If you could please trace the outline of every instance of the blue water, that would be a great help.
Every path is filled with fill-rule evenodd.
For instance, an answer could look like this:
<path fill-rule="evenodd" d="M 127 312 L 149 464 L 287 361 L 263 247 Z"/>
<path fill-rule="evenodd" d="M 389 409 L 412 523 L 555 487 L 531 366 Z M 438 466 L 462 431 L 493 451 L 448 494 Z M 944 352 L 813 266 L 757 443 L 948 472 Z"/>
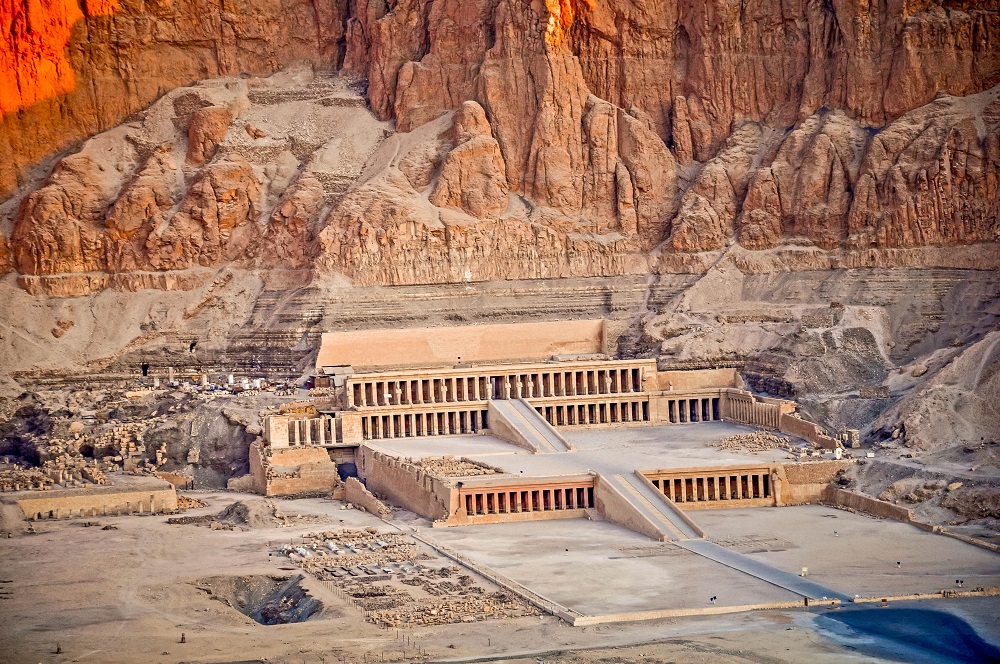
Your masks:
<path fill-rule="evenodd" d="M 1000 664 L 1000 649 L 982 639 L 967 622 L 948 612 L 911 608 L 858 608 L 846 607 L 839 610 L 826 612 L 817 618 L 817 627 L 828 630 L 833 638 L 858 653 L 891 660 L 918 664 L 929 663 L 983 664 L 994 663 Z"/>

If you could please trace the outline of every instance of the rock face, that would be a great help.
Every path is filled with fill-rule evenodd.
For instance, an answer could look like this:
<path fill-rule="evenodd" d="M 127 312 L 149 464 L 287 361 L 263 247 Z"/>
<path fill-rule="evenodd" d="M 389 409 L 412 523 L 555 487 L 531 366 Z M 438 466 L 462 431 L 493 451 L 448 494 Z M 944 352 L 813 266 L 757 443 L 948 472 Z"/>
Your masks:
<path fill-rule="evenodd" d="M 12 0 L 0 6 L 0 153 L 8 157 L 0 161 L 0 197 L 26 181 L 29 169 L 50 154 L 94 133 L 114 126 L 168 91 L 201 79 L 242 73 L 269 74 L 291 63 L 304 60 L 336 67 L 337 45 L 343 33 L 346 0 L 314 3 L 309 0 L 250 0 L 222 11 L 220 5 L 198 0 L 176 0 L 172 2 L 130 3 L 108 0 L 33 3 L 26 0 Z"/>
<path fill-rule="evenodd" d="M 454 146 L 443 161 L 440 174 L 429 199 L 431 203 L 439 207 L 455 207 L 477 218 L 495 218 L 506 209 L 508 189 L 505 174 L 505 166 L 499 145 L 493 137 L 482 108 L 477 102 L 467 101 L 456 114 L 453 127 Z"/>
<path fill-rule="evenodd" d="M 0 141 L 16 158 L 0 165 L 0 191 L 25 183 L 0 210 L 10 215 L 10 251 L 16 271 L 35 278 L 95 272 L 179 271 L 230 263 L 336 271 L 361 284 L 397 284 L 703 270 L 714 253 L 739 246 L 752 253 L 806 247 L 842 265 L 950 262 L 949 253 L 920 254 L 922 248 L 1000 242 L 1000 48 L 1000 5 L 942 0 L 880 4 L 800 0 L 625 2 L 474 0 L 339 1 L 322 5 L 294 0 L 254 0 L 235 15 L 182 0 L 169 10 L 91 2 L 78 14 L 15 4 L 0 80 L 21 81 L 57 56 L 40 49 L 26 25 L 64 36 L 70 47 L 46 83 L 3 98 Z M 351 95 L 327 91 L 320 76 L 282 73 L 270 79 L 229 79 L 169 93 L 135 121 L 98 135 L 59 162 L 44 182 L 26 181 L 27 168 L 74 137 L 113 125 L 164 90 L 205 76 L 271 71 L 298 58 L 363 79 L 373 120 Z M 321 124 L 334 106 L 371 131 L 333 140 L 336 129 Z M 742 266 L 775 266 L 774 258 L 744 257 Z"/>

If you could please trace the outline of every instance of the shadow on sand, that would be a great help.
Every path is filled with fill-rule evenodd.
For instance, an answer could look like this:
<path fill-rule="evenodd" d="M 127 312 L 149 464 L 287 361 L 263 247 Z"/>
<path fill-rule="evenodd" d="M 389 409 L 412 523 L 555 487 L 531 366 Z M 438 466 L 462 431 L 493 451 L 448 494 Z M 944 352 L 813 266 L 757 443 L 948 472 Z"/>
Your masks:
<path fill-rule="evenodd" d="M 855 651 L 866 655 L 904 662 L 965 663 L 1000 663 L 1000 649 L 983 640 L 967 622 L 947 612 L 921 609 L 897 608 L 845 608 L 820 615 L 816 625 L 829 631 L 834 639 Z"/>

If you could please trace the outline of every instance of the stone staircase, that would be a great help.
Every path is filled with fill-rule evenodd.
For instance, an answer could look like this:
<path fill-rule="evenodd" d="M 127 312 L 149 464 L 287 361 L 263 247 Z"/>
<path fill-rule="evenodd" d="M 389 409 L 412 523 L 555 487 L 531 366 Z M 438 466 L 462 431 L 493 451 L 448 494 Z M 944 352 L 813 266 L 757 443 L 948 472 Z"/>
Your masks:
<path fill-rule="evenodd" d="M 626 502 L 633 513 L 631 517 L 644 524 L 642 530 L 649 534 L 656 533 L 661 541 L 676 541 L 701 538 L 705 534 L 688 518 L 666 496 L 659 492 L 638 474 L 615 474 L 601 476 Z"/>
<path fill-rule="evenodd" d="M 554 453 L 570 451 L 572 447 L 552 426 L 525 401 L 521 399 L 511 400 L 490 400 L 490 428 L 493 433 L 517 445 L 531 450 L 535 453 Z"/>

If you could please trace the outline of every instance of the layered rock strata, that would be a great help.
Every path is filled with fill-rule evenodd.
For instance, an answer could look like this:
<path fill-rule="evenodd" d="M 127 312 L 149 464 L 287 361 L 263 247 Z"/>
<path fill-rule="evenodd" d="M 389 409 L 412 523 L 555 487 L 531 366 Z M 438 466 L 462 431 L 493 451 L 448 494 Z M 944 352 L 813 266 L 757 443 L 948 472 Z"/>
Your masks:
<path fill-rule="evenodd" d="M 363 80 L 373 119 L 356 96 L 320 93 L 313 74 L 222 80 L 190 90 L 174 90 L 134 121 L 96 137 L 59 162 L 45 181 L 22 189 L 0 209 L 10 217 L 12 266 L 26 278 L 45 281 L 58 275 L 178 271 L 231 264 L 311 268 L 345 275 L 358 284 L 408 284 L 705 270 L 721 251 L 762 252 L 741 265 L 794 270 L 806 250 L 812 265 L 973 264 L 984 252 L 942 251 L 940 247 L 1000 242 L 1000 87 L 1000 50 L 992 46 L 1000 34 L 1000 5 L 931 0 L 889 6 L 762 0 L 742 4 L 670 2 L 649 7 L 620 2 L 473 0 L 336 3 L 326 8 L 261 1 L 260 15 L 225 16 L 208 74 L 272 68 L 295 56 L 327 63 Z M 103 47 L 146 71 L 149 55 L 166 48 L 160 32 L 80 47 L 88 57 Z M 131 25 L 130 10 L 110 6 L 81 18 L 86 27 Z M 33 148 L 16 147 L 15 171 L 59 144 L 40 135 Z M 29 121 L 22 101 L 5 102 L 2 137 Z M 360 123 L 347 145 L 318 107 L 350 111 L 339 123 Z M 19 50 L 4 66 L 18 75 L 41 57 L 15 35 Z M 150 97 L 141 91 L 106 107 L 107 118 L 121 118 Z M 275 123 L 263 106 L 301 115 Z M 250 43 L 268 55 L 247 66 Z M 94 74 L 96 65 L 70 57 L 71 66 Z M 63 122 L 37 115 L 38 132 Z M 22 8 L 11 25 L 22 25 L 31 12 Z"/>

